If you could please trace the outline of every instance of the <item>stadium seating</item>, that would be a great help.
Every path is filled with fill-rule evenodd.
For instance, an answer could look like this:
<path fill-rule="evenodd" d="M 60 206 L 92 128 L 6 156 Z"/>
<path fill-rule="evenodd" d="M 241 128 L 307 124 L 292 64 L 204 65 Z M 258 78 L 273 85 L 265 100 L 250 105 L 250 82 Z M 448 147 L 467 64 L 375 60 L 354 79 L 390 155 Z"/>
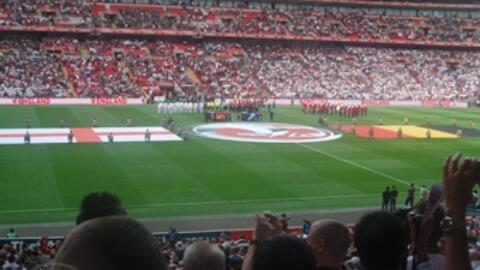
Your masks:
<path fill-rule="evenodd" d="M 41 44 L 32 40 L 25 39 L 17 40 L 0 41 L 0 51 L 2 51 L 0 71 L 0 96 L 7 96 L 12 97 L 16 96 L 29 97 L 66 97 L 67 81 L 63 74 L 60 61 L 56 55 L 48 53 L 41 49 Z"/>
<path fill-rule="evenodd" d="M 0 97 L 91 97 L 108 96 L 141 97 L 152 91 L 158 95 L 170 90 L 181 96 L 192 98 L 201 92 L 211 96 L 238 98 L 272 97 L 283 98 L 376 99 L 405 100 L 429 100 L 433 99 L 466 100 L 476 96 L 480 82 L 480 57 L 478 53 L 466 51 L 414 50 L 356 47 L 322 47 L 310 45 L 299 46 L 250 43 L 203 42 L 199 43 L 156 41 L 129 39 L 89 39 L 82 41 L 73 38 L 5 39 L 0 41 L 0 50 L 3 55 L 0 59 Z"/>
<path fill-rule="evenodd" d="M 335 11 L 328 8 L 322 11 L 302 10 L 278 10 L 239 8 L 147 5 L 92 3 L 80 0 L 57 3 L 56 1 L 19 1 L 9 0 L 0 5 L 0 26 L 47 26 L 85 28 L 91 29 L 102 28 L 120 29 L 124 28 L 137 29 L 158 29 L 180 31 L 190 31 L 191 35 L 202 34 L 240 34 L 244 35 L 273 34 L 287 38 L 296 37 L 320 39 L 325 38 L 345 38 L 354 40 L 365 40 L 373 42 L 386 41 L 452 42 L 470 43 L 480 41 L 479 20 L 466 17 L 453 16 L 433 17 L 423 12 L 418 12 L 414 15 L 404 15 L 369 13 L 364 10 L 351 12 Z"/>
<path fill-rule="evenodd" d="M 427 16 L 409 17 L 390 15 L 376 15 L 363 12 L 338 12 L 328 11 L 323 13 L 302 10 L 292 11 L 262 10 L 235 10 L 192 8 L 183 9 L 179 12 L 172 13 L 171 8 L 165 8 L 165 14 L 157 10 L 124 8 L 118 10 L 118 15 L 108 16 L 99 15 L 101 19 L 95 21 L 95 25 L 99 27 L 138 28 L 155 28 L 181 30 L 196 30 L 206 33 L 236 33 L 294 35 L 314 37 L 346 37 L 354 39 L 373 40 L 413 40 L 436 41 L 465 41 L 469 40 L 478 41 L 478 21 L 466 19 L 449 17 L 445 18 L 431 18 Z"/>

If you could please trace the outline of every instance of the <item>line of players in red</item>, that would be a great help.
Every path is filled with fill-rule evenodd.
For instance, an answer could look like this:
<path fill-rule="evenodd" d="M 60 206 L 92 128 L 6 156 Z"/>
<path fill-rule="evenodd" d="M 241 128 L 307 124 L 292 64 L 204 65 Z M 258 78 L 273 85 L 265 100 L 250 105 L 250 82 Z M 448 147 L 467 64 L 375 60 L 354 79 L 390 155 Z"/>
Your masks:
<path fill-rule="evenodd" d="M 315 113 L 331 115 L 337 115 L 341 117 L 345 117 L 350 118 L 366 116 L 368 112 L 368 107 L 363 105 L 357 105 L 339 104 L 323 101 L 301 101 L 301 105 L 304 113 L 310 113 L 315 114 Z"/>

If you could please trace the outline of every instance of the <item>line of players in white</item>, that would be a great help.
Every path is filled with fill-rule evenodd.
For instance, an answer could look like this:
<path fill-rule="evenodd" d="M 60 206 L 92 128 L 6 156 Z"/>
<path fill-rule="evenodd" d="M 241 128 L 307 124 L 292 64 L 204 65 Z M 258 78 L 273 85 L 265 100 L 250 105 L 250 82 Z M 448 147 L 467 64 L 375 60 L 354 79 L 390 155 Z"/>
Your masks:
<path fill-rule="evenodd" d="M 188 114 L 199 113 L 203 113 L 204 107 L 204 103 L 202 102 L 175 102 L 171 103 L 159 103 L 157 107 L 157 109 L 158 113 L 165 114 L 174 114 L 179 113 Z"/>
<path fill-rule="evenodd" d="M 24 143 L 27 144 L 31 144 L 31 135 L 28 130 L 24 136 Z M 147 128 L 144 134 L 145 142 L 150 142 L 151 140 L 151 133 L 148 128 Z M 67 135 L 67 140 L 69 144 L 72 144 L 73 143 L 74 135 L 71 129 Z M 114 135 L 111 131 L 107 136 L 109 142 L 112 143 L 114 142 Z"/>

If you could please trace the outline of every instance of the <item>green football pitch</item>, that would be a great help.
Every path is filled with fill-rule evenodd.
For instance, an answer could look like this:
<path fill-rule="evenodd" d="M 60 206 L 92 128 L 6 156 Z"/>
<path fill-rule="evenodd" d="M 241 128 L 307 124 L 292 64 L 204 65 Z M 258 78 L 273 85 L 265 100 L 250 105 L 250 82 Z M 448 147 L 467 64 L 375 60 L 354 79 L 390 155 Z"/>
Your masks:
<path fill-rule="evenodd" d="M 263 211 L 286 212 L 379 206 L 380 194 L 386 186 L 396 185 L 400 192 L 399 204 L 403 203 L 408 183 L 429 185 L 440 180 L 442 163 L 446 155 L 460 151 L 469 156 L 480 156 L 480 138 L 446 139 L 371 140 L 345 134 L 341 139 L 327 142 L 300 144 L 263 144 L 215 140 L 193 135 L 184 142 L 90 144 L 0 145 L 0 224 L 72 221 L 76 215 L 82 196 L 91 191 L 109 191 L 118 194 L 132 217 L 143 218 L 248 213 Z M 59 119 L 64 119 L 67 126 L 90 126 L 92 118 L 96 117 L 100 126 L 125 126 L 125 118 L 130 117 L 136 126 L 160 126 L 162 117 L 153 105 L 120 107 L 114 106 L 0 106 L 0 128 L 23 128 L 27 117 L 31 118 L 33 127 L 58 127 Z M 480 118 L 478 109 L 464 109 L 395 107 L 391 108 L 374 107 L 369 109 L 368 117 L 360 118 L 358 123 L 376 123 L 380 116 L 386 124 L 401 124 L 406 115 L 414 125 L 421 125 L 426 119 L 434 125 L 449 125 L 454 117 L 459 127 L 467 127 L 472 119 L 480 127 Z M 275 122 L 317 126 L 318 115 L 304 114 L 300 107 L 285 106 L 275 108 Z M 191 128 L 203 122 L 203 115 L 175 115 L 174 119 L 180 127 Z M 351 119 L 329 118 L 329 123 L 350 123 Z"/>

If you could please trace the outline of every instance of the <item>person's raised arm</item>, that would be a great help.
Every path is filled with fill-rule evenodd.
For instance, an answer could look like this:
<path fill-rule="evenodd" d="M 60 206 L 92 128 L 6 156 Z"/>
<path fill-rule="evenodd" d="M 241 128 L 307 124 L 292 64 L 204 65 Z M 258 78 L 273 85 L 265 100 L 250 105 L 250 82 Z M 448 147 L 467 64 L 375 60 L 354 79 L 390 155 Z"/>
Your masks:
<path fill-rule="evenodd" d="M 467 270 L 471 268 L 468 251 L 468 245 L 465 220 L 466 216 L 466 208 L 471 199 L 472 190 L 476 182 L 479 168 L 479 163 L 477 159 L 465 158 L 462 164 L 459 166 L 461 155 L 457 154 L 452 158 L 450 155 L 446 160 L 443 167 L 443 177 L 445 208 L 446 217 L 442 222 L 446 237 L 446 245 L 445 270 Z"/>
<path fill-rule="evenodd" d="M 254 241 L 250 245 L 246 254 L 244 261 L 242 265 L 242 270 L 253 270 L 253 262 L 256 245 L 258 242 L 282 233 L 281 225 L 279 220 L 277 216 L 270 214 L 257 214 L 255 217 L 255 225 L 253 237 Z"/>

